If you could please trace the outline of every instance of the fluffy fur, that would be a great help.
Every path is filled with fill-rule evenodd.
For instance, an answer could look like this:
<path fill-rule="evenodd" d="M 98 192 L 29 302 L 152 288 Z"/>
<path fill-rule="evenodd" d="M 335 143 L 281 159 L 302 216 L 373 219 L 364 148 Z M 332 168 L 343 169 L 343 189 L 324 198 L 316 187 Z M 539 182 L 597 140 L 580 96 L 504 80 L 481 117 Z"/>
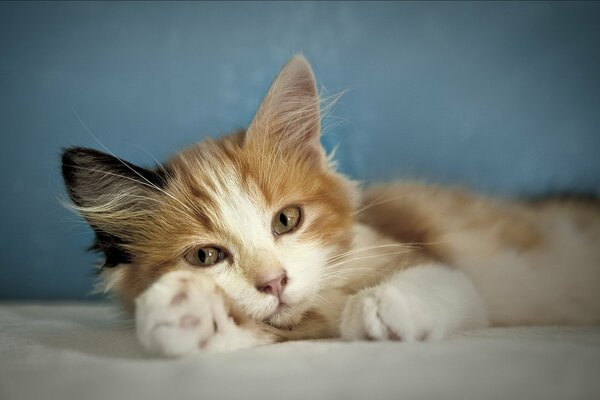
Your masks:
<path fill-rule="evenodd" d="M 406 182 L 360 190 L 356 183 L 339 174 L 321 147 L 319 98 L 311 68 L 302 56 L 292 58 L 274 81 L 247 130 L 189 147 L 155 169 L 143 169 L 104 153 L 82 148 L 67 149 L 63 155 L 63 175 L 75 208 L 96 231 L 96 249 L 104 252 L 107 261 L 100 274 L 107 288 L 135 313 L 138 335 L 145 348 L 163 355 L 185 355 L 203 351 L 224 351 L 283 340 L 331 337 L 380 340 L 439 340 L 461 330 L 494 325 L 535 324 L 588 324 L 600 322 L 600 207 L 593 201 L 510 202 L 487 198 L 464 191 Z M 278 211 L 291 204 L 301 207 L 303 217 L 297 229 L 287 235 L 274 236 L 271 224 Z M 199 246 L 216 246 L 225 250 L 228 256 L 216 265 L 201 268 L 186 262 L 185 254 Z M 262 283 L 284 272 L 287 278 L 281 298 L 257 289 Z"/>

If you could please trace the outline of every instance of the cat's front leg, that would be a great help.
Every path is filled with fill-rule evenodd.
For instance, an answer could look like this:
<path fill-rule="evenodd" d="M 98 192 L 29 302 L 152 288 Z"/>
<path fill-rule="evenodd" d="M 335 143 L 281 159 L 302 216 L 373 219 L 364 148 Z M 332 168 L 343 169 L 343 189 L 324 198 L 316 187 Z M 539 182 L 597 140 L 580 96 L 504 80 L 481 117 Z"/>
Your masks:
<path fill-rule="evenodd" d="M 340 329 L 343 338 L 349 340 L 387 340 L 414 341 L 439 340 L 462 330 L 481 328 L 488 325 L 487 312 L 482 299 L 471 281 L 464 273 L 436 264 L 429 264 L 410 268 L 396 273 L 388 280 L 377 286 L 362 290 L 348 299 L 344 308 Z"/>
<path fill-rule="evenodd" d="M 141 295 L 137 298 L 135 314 L 137 336 L 146 350 L 153 354 L 165 356 L 185 356 L 203 352 L 228 351 L 270 343 L 276 340 L 258 324 L 234 312 L 232 305 L 211 278 L 189 271 L 175 271 L 166 274 L 162 277 Z"/>

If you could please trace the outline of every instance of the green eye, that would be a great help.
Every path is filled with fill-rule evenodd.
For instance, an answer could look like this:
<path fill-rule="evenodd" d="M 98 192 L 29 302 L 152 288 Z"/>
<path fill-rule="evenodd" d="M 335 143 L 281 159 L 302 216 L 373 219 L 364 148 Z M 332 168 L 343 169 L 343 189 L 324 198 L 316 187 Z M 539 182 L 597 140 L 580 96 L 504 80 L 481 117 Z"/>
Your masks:
<path fill-rule="evenodd" d="M 195 266 L 204 267 L 211 266 L 220 262 L 227 257 L 226 253 L 222 250 L 216 247 L 201 247 L 192 250 L 185 255 L 185 259 L 191 264 Z"/>
<path fill-rule="evenodd" d="M 288 206 L 276 213 L 273 220 L 272 225 L 273 234 L 277 236 L 280 235 L 291 232 L 297 228 L 301 220 L 302 215 L 300 207 L 296 206 Z"/>

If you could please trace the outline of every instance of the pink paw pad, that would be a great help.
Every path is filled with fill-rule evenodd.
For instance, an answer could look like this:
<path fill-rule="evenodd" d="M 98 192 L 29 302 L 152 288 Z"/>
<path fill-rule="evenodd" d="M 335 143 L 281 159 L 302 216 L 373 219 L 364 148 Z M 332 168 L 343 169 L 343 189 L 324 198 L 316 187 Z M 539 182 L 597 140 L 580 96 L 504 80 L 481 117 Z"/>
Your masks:
<path fill-rule="evenodd" d="M 187 293 L 186 293 L 182 291 L 176 294 L 171 301 L 170 304 L 172 306 L 178 305 L 185 301 L 188 298 Z"/>
<path fill-rule="evenodd" d="M 185 314 L 187 315 L 182 316 L 178 325 L 182 328 L 188 329 L 196 327 L 200 322 L 200 318 L 196 316 L 189 314 Z"/>

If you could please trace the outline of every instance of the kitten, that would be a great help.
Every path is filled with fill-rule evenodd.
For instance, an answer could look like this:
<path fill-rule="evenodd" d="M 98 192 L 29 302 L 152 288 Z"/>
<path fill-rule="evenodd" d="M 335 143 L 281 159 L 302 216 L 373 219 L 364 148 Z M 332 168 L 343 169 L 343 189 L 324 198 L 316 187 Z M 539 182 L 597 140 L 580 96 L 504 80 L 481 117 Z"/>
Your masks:
<path fill-rule="evenodd" d="M 137 336 L 148 351 L 174 357 L 205 351 L 223 351 L 295 339 L 326 338 L 413 341 L 439 340 L 459 331 L 495 325 L 538 324 L 590 324 L 600 322 L 600 207 L 598 202 L 580 200 L 525 202 L 510 202 L 482 197 L 465 191 L 411 183 L 377 186 L 363 190 L 354 182 L 339 174 L 320 144 L 320 110 L 314 75 L 303 56 L 294 56 L 276 78 L 247 130 L 189 147 L 155 169 L 140 168 L 108 154 L 85 148 L 67 148 L 61 160 L 64 179 L 75 208 L 96 232 L 95 249 L 104 253 L 105 262 L 100 274 L 107 288 L 135 313 Z"/>

